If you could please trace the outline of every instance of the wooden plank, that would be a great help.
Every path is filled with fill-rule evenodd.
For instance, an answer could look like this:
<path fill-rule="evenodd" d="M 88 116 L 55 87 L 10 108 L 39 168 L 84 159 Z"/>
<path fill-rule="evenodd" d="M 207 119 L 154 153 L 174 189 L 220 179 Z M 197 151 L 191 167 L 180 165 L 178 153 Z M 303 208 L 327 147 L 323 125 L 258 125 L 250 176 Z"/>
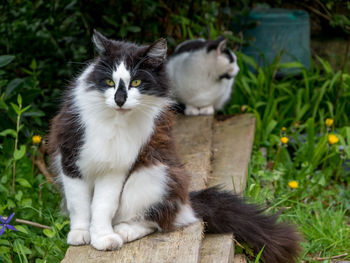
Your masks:
<path fill-rule="evenodd" d="M 199 263 L 228 263 L 233 259 L 234 255 L 233 237 L 232 234 L 206 234 L 204 239 L 202 240 L 202 244 L 200 250 L 200 258 Z"/>
<path fill-rule="evenodd" d="M 202 236 L 202 224 L 198 222 L 178 231 L 164 234 L 165 233 L 157 233 L 133 242 L 125 244 L 120 250 L 114 251 L 97 251 L 90 246 L 70 247 L 67 251 L 66 256 L 62 263 L 77 263 L 81 262 L 88 263 L 147 263 L 171 263 L 198 262 L 198 252 Z"/>
<path fill-rule="evenodd" d="M 255 128 L 255 116 L 248 114 L 235 116 L 221 121 L 217 119 L 214 124 L 213 139 L 213 157 L 212 168 L 213 172 L 210 177 L 210 185 L 214 185 L 218 184 L 222 185 L 224 189 L 231 191 L 233 190 L 240 195 L 244 191 L 246 184 L 248 168 L 248 163 L 249 163 L 254 140 Z"/>
<path fill-rule="evenodd" d="M 141 239 L 124 245 L 120 250 L 107 252 L 103 251 L 98 251 L 90 246 L 72 247 L 68 249 L 63 263 L 77 263 L 82 262 L 86 263 L 99 262 L 152 263 L 197 263 L 199 256 L 199 250 L 203 233 L 203 228 L 202 223 L 196 223 L 187 227 L 177 231 L 169 233 L 156 233 Z M 209 175 L 210 171 L 211 145 L 213 116 L 186 117 L 180 116 L 175 125 L 174 133 L 181 159 L 185 162 L 186 167 L 192 178 L 190 186 L 192 190 L 196 189 L 201 189 L 205 187 L 206 179 Z"/>
<path fill-rule="evenodd" d="M 215 120 L 214 125 L 212 148 L 213 147 L 212 173 L 209 179 L 209 186 L 220 184 L 226 190 L 233 191 L 237 193 L 243 193 L 247 179 L 248 163 L 249 163 L 254 139 L 255 127 L 255 118 L 251 115 L 242 115 L 228 118 L 224 120 Z M 224 235 L 206 235 L 202 242 L 200 253 L 200 263 L 231 263 L 234 258 L 234 243 L 232 234 Z"/>
<path fill-rule="evenodd" d="M 174 134 L 176 143 L 181 160 L 183 161 L 188 172 L 190 173 L 191 177 L 190 190 L 199 190 L 206 187 L 209 174 L 211 170 L 211 164 L 210 160 L 211 156 L 212 131 L 213 121 L 213 116 L 201 116 L 191 117 L 179 115 L 174 130 Z"/>

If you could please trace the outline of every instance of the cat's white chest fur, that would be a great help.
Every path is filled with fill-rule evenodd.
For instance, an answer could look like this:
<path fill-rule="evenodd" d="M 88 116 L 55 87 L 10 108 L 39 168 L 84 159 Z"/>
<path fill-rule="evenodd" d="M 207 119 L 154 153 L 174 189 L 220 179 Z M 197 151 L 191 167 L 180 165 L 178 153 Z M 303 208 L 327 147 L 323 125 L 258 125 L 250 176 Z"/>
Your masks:
<path fill-rule="evenodd" d="M 100 119 L 94 126 L 87 124 L 84 141 L 85 142 L 81 150 L 80 157 L 78 161 L 78 165 L 85 176 L 89 177 L 102 175 L 111 172 L 120 172 L 124 174 L 127 172 L 135 161 L 142 146 L 146 140 L 145 136 L 141 134 L 142 128 L 132 127 L 126 128 L 117 124 L 108 123 Z"/>

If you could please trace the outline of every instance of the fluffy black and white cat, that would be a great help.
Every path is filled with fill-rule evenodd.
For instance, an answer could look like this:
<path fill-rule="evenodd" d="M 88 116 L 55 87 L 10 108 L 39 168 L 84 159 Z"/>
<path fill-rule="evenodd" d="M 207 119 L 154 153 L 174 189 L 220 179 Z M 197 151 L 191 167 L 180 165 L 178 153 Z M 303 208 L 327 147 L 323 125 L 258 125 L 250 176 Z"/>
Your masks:
<path fill-rule="evenodd" d="M 173 93 L 174 98 L 179 102 L 185 105 L 185 115 L 209 115 L 214 113 L 214 110 L 221 110 L 225 104 L 230 99 L 235 76 L 239 73 L 239 68 L 235 54 L 226 47 L 226 40 L 222 35 L 215 40 L 205 40 L 201 39 L 185 41 L 178 46 L 175 51 L 169 59 L 166 67 Z"/>
<path fill-rule="evenodd" d="M 151 45 L 141 46 L 128 42 L 109 40 L 96 31 L 92 39 L 100 55 L 85 68 L 64 95 L 64 101 L 58 114 L 52 121 L 49 140 L 49 147 L 54 169 L 62 186 L 70 219 L 70 231 L 66 241 L 72 245 L 90 244 L 98 250 L 111 250 L 120 248 L 125 243 L 138 239 L 155 231 L 172 231 L 202 219 L 207 223 L 207 230 L 216 233 L 234 233 L 236 238 L 250 244 L 256 253 L 264 246 L 263 257 L 266 262 L 294 262 L 299 252 L 299 236 L 294 228 L 284 223 L 277 223 L 277 216 L 263 215 L 261 210 L 256 206 L 244 203 L 242 199 L 234 195 L 212 188 L 196 192 L 188 192 L 189 177 L 177 155 L 171 133 L 172 114 L 169 108 L 171 104 L 165 68 L 167 45 L 165 39 L 160 39 Z"/>

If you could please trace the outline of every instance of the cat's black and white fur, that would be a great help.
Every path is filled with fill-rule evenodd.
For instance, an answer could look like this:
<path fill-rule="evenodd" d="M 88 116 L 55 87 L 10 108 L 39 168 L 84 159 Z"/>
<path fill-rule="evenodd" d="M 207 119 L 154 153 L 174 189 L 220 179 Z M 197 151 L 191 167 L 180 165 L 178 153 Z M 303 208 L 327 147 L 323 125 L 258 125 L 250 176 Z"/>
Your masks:
<path fill-rule="evenodd" d="M 62 187 L 70 218 L 70 231 L 66 241 L 72 245 L 90 244 L 98 250 L 111 250 L 119 248 L 125 243 L 142 237 L 156 231 L 171 231 L 203 219 L 207 224 L 208 231 L 219 233 L 234 233 L 237 239 L 245 241 L 257 252 L 265 245 L 263 256 L 266 262 L 294 262 L 299 250 L 297 233 L 290 225 L 275 222 L 278 217 L 263 215 L 260 209 L 253 205 L 246 204 L 237 196 L 211 188 L 203 191 L 188 193 L 189 177 L 177 155 L 171 133 L 172 114 L 169 110 L 170 102 L 165 66 L 167 46 L 165 40 L 161 39 L 148 46 L 140 46 L 128 42 L 109 40 L 96 31 L 93 39 L 100 55 L 85 68 L 67 91 L 60 112 L 52 121 L 49 142 L 50 152 L 54 168 Z"/>
<path fill-rule="evenodd" d="M 205 40 L 201 39 L 185 41 L 178 46 L 175 51 L 169 59 L 166 68 L 169 76 L 174 98 L 179 102 L 185 105 L 185 115 L 202 115 L 213 114 L 215 110 L 221 110 L 225 104 L 230 99 L 235 76 L 239 73 L 239 68 L 237 63 L 237 59 L 234 53 L 226 47 L 226 40 L 222 35 L 215 40 Z"/>

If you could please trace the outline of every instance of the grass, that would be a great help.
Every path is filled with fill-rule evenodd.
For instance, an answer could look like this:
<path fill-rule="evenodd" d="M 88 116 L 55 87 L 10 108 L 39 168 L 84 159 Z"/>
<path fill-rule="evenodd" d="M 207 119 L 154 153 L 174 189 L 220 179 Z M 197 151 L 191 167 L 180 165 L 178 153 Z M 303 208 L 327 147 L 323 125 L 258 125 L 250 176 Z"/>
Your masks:
<path fill-rule="evenodd" d="M 307 70 L 297 63 L 279 64 L 278 59 L 267 68 L 259 68 L 251 58 L 239 54 L 241 72 L 236 81 L 235 90 L 230 103 L 223 112 L 229 114 L 246 112 L 253 113 L 257 120 L 256 134 L 252 158 L 249 169 L 248 184 L 246 194 L 252 201 L 257 202 L 267 207 L 270 212 L 282 212 L 281 220 L 292 221 L 304 236 L 302 262 L 330 262 L 330 258 L 341 255 L 341 259 L 350 259 L 350 192 L 349 188 L 350 176 L 349 162 L 350 156 L 350 132 L 348 112 L 350 112 L 350 77 L 345 66 L 345 71 L 334 72 L 327 62 L 320 58 L 313 61 L 311 69 Z M 293 68 L 302 67 L 301 74 L 297 76 L 288 76 L 278 80 L 275 76 L 277 71 L 281 68 Z M 296 181 L 299 185 L 294 189 L 287 185 L 291 181 Z M 326 118 L 334 120 L 332 125 L 326 126 Z M 281 141 L 282 136 L 288 138 L 287 144 Z"/>
<path fill-rule="evenodd" d="M 344 199 L 344 195 L 348 190 L 346 186 L 339 185 L 335 184 L 324 187 L 320 185 L 314 185 L 306 180 L 300 181 L 298 189 L 292 189 L 286 185 L 274 186 L 273 172 L 255 168 L 250 174 L 248 181 L 247 195 L 254 201 L 269 207 L 268 212 L 282 212 L 282 220 L 294 223 L 303 235 L 305 240 L 302 244 L 304 249 L 302 260 L 306 262 L 321 262 L 313 259 L 318 258 L 322 258 L 331 257 L 348 253 L 350 245 L 349 208 L 348 200 Z M 253 160 L 256 159 L 256 155 L 262 155 L 259 153 L 254 153 Z M 349 254 L 341 258 L 346 259 L 350 259 Z"/>

